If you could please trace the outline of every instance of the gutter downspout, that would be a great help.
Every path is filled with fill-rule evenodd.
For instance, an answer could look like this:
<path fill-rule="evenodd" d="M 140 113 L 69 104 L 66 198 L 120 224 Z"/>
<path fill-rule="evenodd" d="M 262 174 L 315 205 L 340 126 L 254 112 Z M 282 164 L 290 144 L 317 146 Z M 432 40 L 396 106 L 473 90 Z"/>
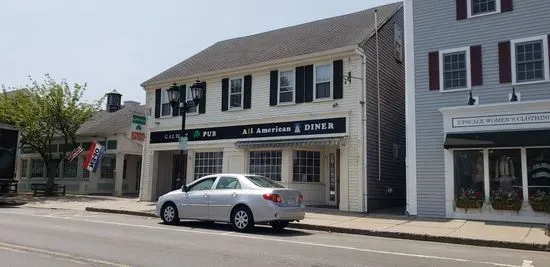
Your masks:
<path fill-rule="evenodd" d="M 377 122 L 378 128 L 378 164 L 378 181 L 381 181 L 381 127 L 380 122 L 381 124 L 380 105 L 380 82 L 379 59 L 379 48 L 378 25 L 378 21 L 377 10 L 375 10 L 375 26 L 376 48 L 376 61 L 377 83 L 377 104 L 378 124 Z"/>
<path fill-rule="evenodd" d="M 361 79 L 362 83 L 361 88 L 361 99 L 360 103 L 361 105 L 361 124 L 362 140 L 361 153 L 363 154 L 362 167 L 364 173 L 362 181 L 363 183 L 363 194 L 362 194 L 364 206 L 363 210 L 366 214 L 368 212 L 367 203 L 368 203 L 367 192 L 367 151 L 366 153 L 367 145 L 367 139 L 366 133 L 367 129 L 366 106 L 366 89 L 367 85 L 366 80 L 366 56 L 363 49 L 359 48 L 355 51 L 361 58 Z"/>

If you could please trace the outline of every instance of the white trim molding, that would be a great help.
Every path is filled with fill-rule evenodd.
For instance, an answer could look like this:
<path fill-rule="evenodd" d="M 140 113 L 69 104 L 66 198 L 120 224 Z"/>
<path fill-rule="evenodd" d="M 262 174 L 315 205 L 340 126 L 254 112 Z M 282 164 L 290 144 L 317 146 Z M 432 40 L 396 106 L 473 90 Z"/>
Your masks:
<path fill-rule="evenodd" d="M 548 37 L 545 35 L 541 35 L 539 36 L 535 36 L 526 38 L 511 40 L 510 43 L 510 48 L 512 80 L 512 85 L 520 85 L 533 84 L 545 82 L 550 82 L 550 71 L 549 56 L 548 54 L 549 50 Z M 517 82 L 516 57 L 516 45 L 520 43 L 529 42 L 532 41 L 542 41 L 543 46 L 542 49 L 542 54 L 544 62 L 544 79 L 540 80 L 531 81 L 525 82 Z"/>
<path fill-rule="evenodd" d="M 474 0 L 468 0 L 467 7 L 467 17 L 470 18 L 480 17 L 489 15 L 501 13 L 501 0 L 494 0 L 495 2 L 495 11 L 491 11 L 477 14 L 472 14 L 473 9 L 472 6 L 472 1 Z"/>
<path fill-rule="evenodd" d="M 417 168 L 416 161 L 416 120 L 415 97 L 415 68 L 414 45 L 413 4 L 413 0 L 404 0 L 404 8 L 405 58 L 406 70 L 405 74 L 406 84 L 405 102 L 406 110 L 406 212 L 410 215 L 417 215 L 418 211 L 417 202 L 417 181 L 416 172 Z"/>
<path fill-rule="evenodd" d="M 469 90 L 471 89 L 471 68 L 470 51 L 470 47 L 462 47 L 458 48 L 443 50 L 439 51 L 439 70 L 440 88 L 440 92 L 453 92 Z M 461 52 L 465 52 L 466 78 L 466 87 L 459 88 L 445 89 L 445 85 L 444 70 L 445 72 L 444 56 L 447 54 L 458 53 Z"/>

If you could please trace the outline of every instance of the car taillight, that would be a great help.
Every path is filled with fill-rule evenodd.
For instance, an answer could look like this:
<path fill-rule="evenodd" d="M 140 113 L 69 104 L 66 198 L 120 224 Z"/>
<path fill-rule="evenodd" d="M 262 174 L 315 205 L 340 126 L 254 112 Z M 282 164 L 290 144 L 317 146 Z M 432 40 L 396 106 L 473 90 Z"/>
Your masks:
<path fill-rule="evenodd" d="M 264 194 L 263 193 L 263 198 L 267 200 L 269 200 L 277 203 L 281 203 L 282 201 L 281 196 L 277 194 L 268 193 Z"/>
<path fill-rule="evenodd" d="M 303 195 L 300 195 L 298 200 L 300 204 L 303 202 Z"/>

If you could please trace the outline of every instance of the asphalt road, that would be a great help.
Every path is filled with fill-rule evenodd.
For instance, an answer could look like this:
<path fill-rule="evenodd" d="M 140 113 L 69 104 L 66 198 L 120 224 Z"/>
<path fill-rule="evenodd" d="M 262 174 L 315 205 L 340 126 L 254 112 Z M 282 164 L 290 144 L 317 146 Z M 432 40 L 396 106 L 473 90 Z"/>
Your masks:
<path fill-rule="evenodd" d="M 211 225 L 195 222 L 185 222 L 177 226 L 162 225 L 159 219 L 120 215 L 103 214 L 88 212 L 17 208 L 0 208 L 0 266 L 206 266 L 313 266 L 317 267 L 332 266 L 474 266 L 529 267 L 550 266 L 550 253 L 490 248 L 393 239 L 310 231 L 286 230 L 280 234 L 267 227 L 259 227 L 249 234 L 234 233 L 228 225 Z"/>

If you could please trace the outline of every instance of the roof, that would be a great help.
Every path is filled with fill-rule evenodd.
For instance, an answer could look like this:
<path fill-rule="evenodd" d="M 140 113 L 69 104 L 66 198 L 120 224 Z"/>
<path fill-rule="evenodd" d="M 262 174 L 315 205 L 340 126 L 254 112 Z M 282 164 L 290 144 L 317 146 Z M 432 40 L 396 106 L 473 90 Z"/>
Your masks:
<path fill-rule="evenodd" d="M 77 135 L 109 135 L 117 133 L 126 133 L 131 125 L 132 116 L 133 114 L 140 115 L 146 115 L 147 108 L 144 104 L 139 106 L 125 106 L 115 112 L 99 111 L 91 118 L 85 122 L 83 124 L 77 132 Z"/>
<path fill-rule="evenodd" d="M 402 2 L 397 2 L 357 12 L 266 32 L 253 35 L 220 41 L 166 70 L 141 84 L 144 87 L 155 83 L 174 79 L 187 78 L 200 74 L 245 66 L 258 63 L 287 58 L 335 49 L 358 45 L 373 36 L 375 28 L 375 9 L 378 13 L 378 19 L 380 26 L 395 14 L 398 9 L 402 7 Z"/>

